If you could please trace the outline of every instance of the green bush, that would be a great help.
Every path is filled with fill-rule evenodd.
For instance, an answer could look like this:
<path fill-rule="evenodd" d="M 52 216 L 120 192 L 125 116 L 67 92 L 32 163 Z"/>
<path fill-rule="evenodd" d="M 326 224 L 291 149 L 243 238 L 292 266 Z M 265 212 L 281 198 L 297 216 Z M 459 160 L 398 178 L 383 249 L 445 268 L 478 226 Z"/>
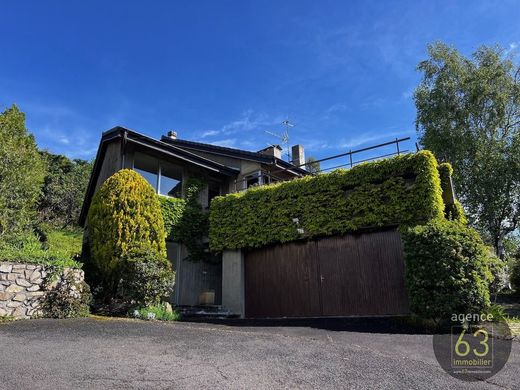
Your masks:
<path fill-rule="evenodd" d="M 152 251 L 163 257 L 166 257 L 164 224 L 159 200 L 154 190 L 143 177 L 133 170 L 124 169 L 119 171 L 105 181 L 94 196 L 88 214 L 88 229 L 91 260 L 102 276 L 105 287 L 116 288 L 118 278 L 123 257 L 132 249 L 139 248 Z"/>
<path fill-rule="evenodd" d="M 54 286 L 47 294 L 45 300 L 42 305 L 42 313 L 44 317 L 57 318 L 65 318 L 82 317 L 89 314 L 89 305 L 91 301 L 91 296 L 89 286 L 84 282 L 77 282 L 74 278 L 71 272 L 59 275 L 57 281 L 53 280 L 46 281 L 46 283 L 50 283 Z M 50 276 L 51 280 L 54 276 L 51 272 Z"/>
<path fill-rule="evenodd" d="M 359 165 L 349 170 L 338 170 L 331 173 L 250 189 L 246 191 L 212 199 L 210 210 L 210 247 L 214 252 L 226 249 L 251 248 L 309 238 L 347 233 L 362 229 L 374 229 L 391 225 L 406 225 L 413 226 L 426 223 L 433 219 L 442 219 L 444 207 L 436 159 L 429 151 L 416 153 Z"/>
<path fill-rule="evenodd" d="M 121 287 L 122 294 L 124 299 L 132 304 L 143 305 L 154 305 L 159 303 L 162 298 L 167 298 L 171 295 L 174 284 L 175 275 L 168 260 L 153 251 L 147 250 L 137 249 L 129 252 L 121 258 L 124 265 L 123 271 L 121 275 L 122 280 Z"/>
<path fill-rule="evenodd" d="M 406 278 L 411 304 L 411 310 L 419 316 L 443 321 L 450 319 L 452 314 L 483 313 L 490 305 L 489 286 L 492 277 L 489 267 L 490 258 L 488 249 L 483 243 L 479 235 L 475 230 L 455 221 L 435 221 L 423 226 L 412 227 L 403 232 L 404 249 L 406 261 Z"/>

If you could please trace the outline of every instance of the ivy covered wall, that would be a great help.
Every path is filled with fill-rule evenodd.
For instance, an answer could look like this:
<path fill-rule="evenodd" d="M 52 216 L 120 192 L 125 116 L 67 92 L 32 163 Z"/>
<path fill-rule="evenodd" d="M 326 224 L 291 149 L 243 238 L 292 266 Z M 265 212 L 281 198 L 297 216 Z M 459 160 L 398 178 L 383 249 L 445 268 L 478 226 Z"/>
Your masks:
<path fill-rule="evenodd" d="M 272 244 L 352 232 L 362 229 L 375 229 L 386 226 L 415 226 L 432 220 L 444 218 L 444 206 L 437 162 L 431 151 L 423 151 L 416 153 L 359 165 L 349 170 L 338 170 L 331 173 L 250 189 L 244 192 L 231 194 L 213 199 L 210 209 L 209 226 L 210 250 L 221 251 L 225 249 L 254 248 Z"/>

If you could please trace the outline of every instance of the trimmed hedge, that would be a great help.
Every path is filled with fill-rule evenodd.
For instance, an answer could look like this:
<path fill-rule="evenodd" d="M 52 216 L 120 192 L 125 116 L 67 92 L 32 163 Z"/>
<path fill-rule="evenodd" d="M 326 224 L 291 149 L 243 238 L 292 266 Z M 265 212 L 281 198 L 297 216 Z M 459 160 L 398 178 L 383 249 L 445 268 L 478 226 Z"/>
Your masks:
<path fill-rule="evenodd" d="M 406 262 L 406 280 L 409 293 L 412 312 L 422 317 L 445 321 L 449 321 L 452 314 L 483 313 L 490 305 L 489 284 L 493 278 L 490 271 L 491 259 L 489 250 L 484 244 L 479 234 L 473 229 L 468 227 L 457 221 L 435 221 L 426 225 L 414 227 L 402 232 Z"/>
<path fill-rule="evenodd" d="M 379 228 L 384 226 L 401 225 L 412 226 L 443 218 L 443 208 L 442 193 L 436 159 L 429 150 L 416 153 L 359 165 L 349 170 L 337 170 L 331 173 L 250 189 L 246 191 L 212 199 L 210 210 L 210 247 L 213 252 L 226 249 L 251 248 L 303 239 L 347 233 L 362 229 Z"/>

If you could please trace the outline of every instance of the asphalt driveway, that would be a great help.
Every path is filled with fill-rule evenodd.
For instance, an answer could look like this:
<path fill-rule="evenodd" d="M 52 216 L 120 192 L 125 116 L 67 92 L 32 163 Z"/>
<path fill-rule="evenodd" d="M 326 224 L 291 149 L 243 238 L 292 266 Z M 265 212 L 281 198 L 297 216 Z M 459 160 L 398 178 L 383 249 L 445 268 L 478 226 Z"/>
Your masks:
<path fill-rule="evenodd" d="M 359 323 L 355 326 L 339 324 L 322 326 L 318 323 L 260 324 L 234 323 L 230 325 L 199 323 L 164 323 L 117 319 L 102 319 L 89 318 L 66 320 L 31 320 L 0 324 L 0 389 L 56 389 L 87 388 L 91 389 L 134 388 L 142 389 L 193 388 L 338 388 L 361 389 L 489 389 L 520 388 L 520 343 L 515 341 L 509 362 L 500 373 L 486 382 L 472 383 L 460 382 L 444 373 L 435 359 L 430 335 L 386 333 Z"/>

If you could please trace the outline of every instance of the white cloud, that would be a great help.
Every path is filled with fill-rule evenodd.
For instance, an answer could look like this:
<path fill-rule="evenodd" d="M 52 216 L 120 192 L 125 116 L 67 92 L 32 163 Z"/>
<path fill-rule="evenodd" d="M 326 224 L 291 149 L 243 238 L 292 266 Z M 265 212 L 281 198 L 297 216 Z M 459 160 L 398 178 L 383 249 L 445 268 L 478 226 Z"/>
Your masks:
<path fill-rule="evenodd" d="M 510 44 L 509 42 L 508 48 L 505 49 L 504 54 L 507 55 L 514 53 L 516 53 L 518 48 L 519 42 L 511 42 Z"/>
<path fill-rule="evenodd" d="M 200 138 L 205 138 L 215 136 L 221 133 L 220 132 L 219 130 L 206 130 L 208 131 L 204 131 L 200 136 Z"/>
<path fill-rule="evenodd" d="M 329 107 L 326 111 L 326 113 L 330 113 L 346 111 L 348 108 L 348 106 L 346 104 L 342 103 L 336 103 Z"/>

